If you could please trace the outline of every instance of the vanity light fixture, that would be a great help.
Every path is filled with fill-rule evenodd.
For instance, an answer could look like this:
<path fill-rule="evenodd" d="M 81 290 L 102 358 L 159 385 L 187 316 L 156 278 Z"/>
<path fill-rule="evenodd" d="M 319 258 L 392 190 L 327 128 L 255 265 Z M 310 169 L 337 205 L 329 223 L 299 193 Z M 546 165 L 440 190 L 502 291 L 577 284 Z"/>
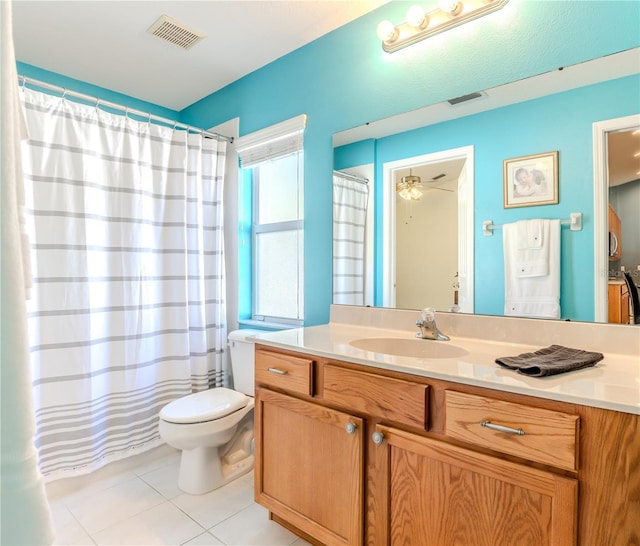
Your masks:
<path fill-rule="evenodd" d="M 391 53 L 464 23 L 501 9 L 507 4 L 509 0 L 439 0 L 439 7 L 426 13 L 419 5 L 411 6 L 407 13 L 406 22 L 396 26 L 389 21 L 382 21 L 377 28 L 378 37 L 382 40 L 382 46 L 385 51 Z"/>

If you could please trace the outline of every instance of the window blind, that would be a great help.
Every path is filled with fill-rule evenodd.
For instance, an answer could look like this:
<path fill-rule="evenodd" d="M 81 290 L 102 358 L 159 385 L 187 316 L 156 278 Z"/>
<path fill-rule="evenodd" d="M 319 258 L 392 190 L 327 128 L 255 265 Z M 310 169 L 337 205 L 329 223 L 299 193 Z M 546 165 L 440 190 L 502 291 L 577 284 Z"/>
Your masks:
<path fill-rule="evenodd" d="M 303 114 L 277 124 L 241 137 L 237 141 L 237 151 L 240 158 L 240 163 L 243 168 L 251 167 L 267 160 L 278 158 L 302 149 L 303 145 L 303 135 L 306 124 L 306 115 Z"/>

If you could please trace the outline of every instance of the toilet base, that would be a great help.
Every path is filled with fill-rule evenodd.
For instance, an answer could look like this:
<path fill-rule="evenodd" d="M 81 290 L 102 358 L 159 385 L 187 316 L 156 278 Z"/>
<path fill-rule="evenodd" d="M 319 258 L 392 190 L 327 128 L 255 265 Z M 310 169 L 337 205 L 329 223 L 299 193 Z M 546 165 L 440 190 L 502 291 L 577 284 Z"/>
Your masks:
<path fill-rule="evenodd" d="M 179 472 L 178 485 L 181 490 L 192 495 L 198 495 L 207 493 L 224 485 L 252 470 L 254 466 L 253 441 L 253 425 L 252 420 L 243 426 L 239 426 L 235 435 L 227 444 L 217 447 L 203 447 L 182 451 Z"/>

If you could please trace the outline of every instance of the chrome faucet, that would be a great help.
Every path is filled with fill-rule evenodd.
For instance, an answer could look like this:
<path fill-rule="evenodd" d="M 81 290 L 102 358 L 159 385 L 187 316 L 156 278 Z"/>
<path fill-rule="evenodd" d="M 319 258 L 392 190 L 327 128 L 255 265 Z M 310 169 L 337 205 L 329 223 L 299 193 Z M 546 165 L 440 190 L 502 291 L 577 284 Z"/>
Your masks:
<path fill-rule="evenodd" d="M 439 331 L 436 324 L 435 317 L 435 308 L 426 308 L 421 311 L 421 320 L 416 321 L 416 325 L 420 328 L 420 332 L 416 334 L 417 338 L 433 340 L 448 341 L 450 338 Z"/>

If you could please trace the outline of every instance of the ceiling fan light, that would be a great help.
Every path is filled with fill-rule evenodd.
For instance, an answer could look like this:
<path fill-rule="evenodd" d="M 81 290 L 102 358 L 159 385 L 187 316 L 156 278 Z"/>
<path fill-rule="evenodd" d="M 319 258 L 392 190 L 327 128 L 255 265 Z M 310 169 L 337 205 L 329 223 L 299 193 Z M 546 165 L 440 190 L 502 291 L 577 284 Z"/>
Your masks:
<path fill-rule="evenodd" d="M 398 195 L 402 198 L 406 200 L 411 200 L 411 196 L 410 191 L 406 188 L 404 188 L 398 192 Z"/>

